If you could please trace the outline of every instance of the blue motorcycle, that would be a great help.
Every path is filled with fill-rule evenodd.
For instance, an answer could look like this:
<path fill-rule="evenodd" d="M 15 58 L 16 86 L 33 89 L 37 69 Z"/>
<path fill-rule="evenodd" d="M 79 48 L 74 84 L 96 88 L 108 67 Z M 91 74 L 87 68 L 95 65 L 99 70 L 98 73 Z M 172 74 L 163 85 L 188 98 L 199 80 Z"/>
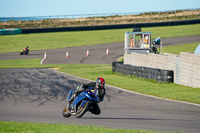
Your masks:
<path fill-rule="evenodd" d="M 71 104 L 72 105 L 68 105 L 70 104 L 68 102 L 62 113 L 64 117 L 71 117 L 69 116 L 74 115 L 78 118 L 81 118 L 85 113 L 91 109 L 94 102 L 98 103 L 99 102 L 98 93 L 98 89 L 91 87 L 88 88 L 77 96 Z M 68 96 L 67 100 L 69 101 L 69 100 L 72 96 L 74 94 L 74 90 L 70 90 Z M 68 107 L 70 106 L 70 108 Z"/>

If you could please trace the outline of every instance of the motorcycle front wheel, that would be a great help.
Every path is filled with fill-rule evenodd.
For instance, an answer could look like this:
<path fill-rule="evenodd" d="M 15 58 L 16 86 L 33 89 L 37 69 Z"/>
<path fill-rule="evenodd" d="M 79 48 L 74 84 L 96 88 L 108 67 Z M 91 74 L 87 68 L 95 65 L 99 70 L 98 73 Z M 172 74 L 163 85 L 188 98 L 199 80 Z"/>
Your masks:
<path fill-rule="evenodd" d="M 89 101 L 83 100 L 79 106 L 77 107 L 76 116 L 78 118 L 80 118 L 89 110 L 90 106 Z"/>
<path fill-rule="evenodd" d="M 67 106 L 66 106 L 63 111 L 62 113 L 64 117 L 70 117 L 71 115 L 70 111 L 69 111 Z"/>

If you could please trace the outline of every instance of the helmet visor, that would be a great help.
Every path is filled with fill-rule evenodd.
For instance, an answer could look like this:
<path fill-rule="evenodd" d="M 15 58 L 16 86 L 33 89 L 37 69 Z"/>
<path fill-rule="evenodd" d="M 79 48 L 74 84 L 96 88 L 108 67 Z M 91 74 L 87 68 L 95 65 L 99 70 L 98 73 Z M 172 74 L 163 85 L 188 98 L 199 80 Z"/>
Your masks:
<path fill-rule="evenodd" d="M 99 86 L 100 87 L 104 87 L 104 83 L 99 83 L 98 87 Z"/>

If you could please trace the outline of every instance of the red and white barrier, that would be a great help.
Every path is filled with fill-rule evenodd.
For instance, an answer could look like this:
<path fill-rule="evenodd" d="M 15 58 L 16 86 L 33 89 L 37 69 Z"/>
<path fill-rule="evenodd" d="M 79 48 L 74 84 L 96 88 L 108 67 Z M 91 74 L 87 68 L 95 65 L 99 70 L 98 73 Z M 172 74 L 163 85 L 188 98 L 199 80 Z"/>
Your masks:
<path fill-rule="evenodd" d="M 109 55 L 109 49 L 107 47 L 106 54 L 107 55 Z"/>
<path fill-rule="evenodd" d="M 89 56 L 89 50 L 87 50 L 86 55 L 87 56 Z"/>
<path fill-rule="evenodd" d="M 44 54 L 44 59 L 46 59 L 47 58 L 46 51 Z"/>
<path fill-rule="evenodd" d="M 66 53 L 66 58 L 69 58 L 69 54 L 67 50 Z"/>

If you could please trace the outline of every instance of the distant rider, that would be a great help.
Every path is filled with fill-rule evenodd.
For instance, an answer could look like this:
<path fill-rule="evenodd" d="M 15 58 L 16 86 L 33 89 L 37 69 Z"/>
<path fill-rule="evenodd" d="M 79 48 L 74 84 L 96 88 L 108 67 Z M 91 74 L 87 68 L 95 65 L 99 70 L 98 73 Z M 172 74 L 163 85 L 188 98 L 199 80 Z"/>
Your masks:
<path fill-rule="evenodd" d="M 99 96 L 99 101 L 102 102 L 104 98 L 106 92 L 105 87 L 105 80 L 103 78 L 99 77 L 98 77 L 96 81 L 97 82 L 92 82 L 87 84 L 83 84 L 79 87 L 77 89 L 75 93 L 70 99 L 70 100 L 68 101 L 70 105 L 76 97 L 77 96 L 83 91 L 87 89 L 89 87 L 95 87 L 97 88 L 99 93 L 98 98 Z M 101 111 L 99 107 L 98 103 L 94 103 L 93 107 L 92 105 L 93 108 L 91 108 L 90 112 L 97 115 L 101 113 Z"/>
<path fill-rule="evenodd" d="M 27 45 L 26 49 L 25 47 L 23 51 L 24 51 L 27 55 L 29 51 L 29 47 Z"/>

